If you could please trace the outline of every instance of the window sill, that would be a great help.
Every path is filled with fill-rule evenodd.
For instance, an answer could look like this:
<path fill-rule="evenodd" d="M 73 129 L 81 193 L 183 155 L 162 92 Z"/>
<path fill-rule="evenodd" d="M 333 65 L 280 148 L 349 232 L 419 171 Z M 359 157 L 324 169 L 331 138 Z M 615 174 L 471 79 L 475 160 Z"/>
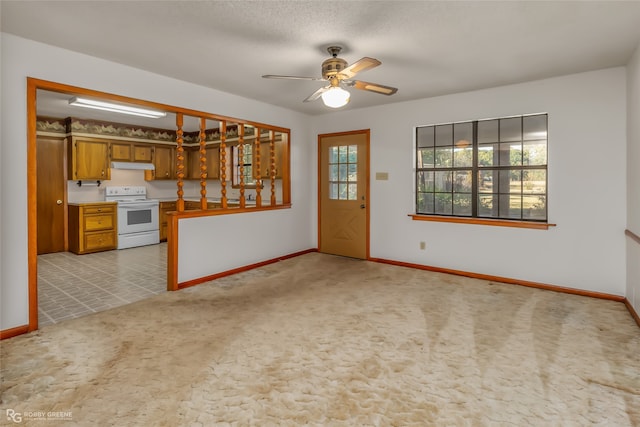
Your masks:
<path fill-rule="evenodd" d="M 490 219 L 484 218 L 475 218 L 453 217 L 430 215 L 426 215 L 408 214 L 413 220 L 424 221 L 459 223 L 494 226 L 511 227 L 519 228 L 542 229 L 546 230 L 557 225 L 555 224 L 540 222 L 535 222 L 511 220 Z"/>

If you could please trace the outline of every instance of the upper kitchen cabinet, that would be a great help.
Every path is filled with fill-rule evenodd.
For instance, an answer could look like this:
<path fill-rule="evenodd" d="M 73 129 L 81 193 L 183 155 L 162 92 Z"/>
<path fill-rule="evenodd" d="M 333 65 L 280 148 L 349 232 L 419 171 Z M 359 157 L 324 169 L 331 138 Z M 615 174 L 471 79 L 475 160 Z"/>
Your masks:
<path fill-rule="evenodd" d="M 108 157 L 109 148 L 108 141 L 94 138 L 82 137 L 70 137 L 68 153 L 68 175 L 70 179 L 77 180 L 87 179 L 104 180 L 110 179 L 110 171 L 108 162 L 109 156 Z"/>
<path fill-rule="evenodd" d="M 259 172 L 257 168 L 254 172 L 255 178 L 266 179 L 270 179 L 272 164 L 271 136 L 267 134 L 263 134 L 261 137 L 260 150 L 260 165 Z M 286 135 L 278 132 L 274 132 L 273 141 L 273 166 L 275 169 L 275 178 L 280 179 L 283 177 L 285 166 L 284 162 L 287 145 Z"/>
<path fill-rule="evenodd" d="M 152 157 L 153 147 L 148 144 L 139 144 L 127 142 L 116 142 L 111 142 L 110 145 L 111 161 L 140 162 L 148 163 L 152 162 Z"/>
<path fill-rule="evenodd" d="M 175 162 L 176 164 L 175 153 L 176 149 L 174 147 L 166 145 L 157 145 L 153 147 L 153 163 L 156 170 L 151 170 L 145 171 L 145 180 L 169 180 L 176 179 L 176 173 Z"/>
<path fill-rule="evenodd" d="M 153 147 L 149 145 L 145 145 L 133 144 L 132 147 L 132 162 L 141 162 L 148 163 L 152 162 L 153 158 Z"/>
<path fill-rule="evenodd" d="M 207 174 L 206 179 L 219 179 L 220 173 L 220 151 L 219 146 L 209 146 L 205 148 L 206 166 Z M 201 170 L 200 149 L 193 149 L 188 152 L 188 166 L 186 179 L 195 180 L 201 180 Z"/>

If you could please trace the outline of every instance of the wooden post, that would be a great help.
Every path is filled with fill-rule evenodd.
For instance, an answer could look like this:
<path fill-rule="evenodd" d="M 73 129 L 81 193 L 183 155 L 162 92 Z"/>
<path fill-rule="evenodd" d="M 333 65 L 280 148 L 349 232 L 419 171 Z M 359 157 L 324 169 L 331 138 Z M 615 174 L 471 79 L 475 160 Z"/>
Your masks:
<path fill-rule="evenodd" d="M 201 189 L 200 191 L 201 197 L 200 202 L 200 206 L 202 210 L 206 210 L 208 205 L 207 203 L 206 190 L 207 165 L 206 152 L 206 119 L 201 117 L 200 122 L 199 145 L 200 175 L 200 185 Z"/>
<path fill-rule="evenodd" d="M 226 121 L 222 120 L 220 123 L 220 164 L 221 195 L 221 207 L 226 210 L 227 207 L 226 184 L 226 138 L 227 134 Z"/>
<path fill-rule="evenodd" d="M 239 175 L 239 184 L 240 188 L 239 203 L 239 207 L 243 209 L 246 205 L 245 198 L 245 188 L 244 165 L 244 130 L 244 124 L 238 124 L 238 139 L 239 137 L 238 146 L 238 153 Z"/>
<path fill-rule="evenodd" d="M 261 188 L 262 190 L 261 165 L 261 155 L 260 151 L 261 145 L 261 131 L 259 127 L 255 127 L 254 151 L 253 162 L 253 174 L 255 179 L 256 191 L 256 207 L 261 207 L 262 203 Z"/>
<path fill-rule="evenodd" d="M 275 148 L 275 133 L 272 129 L 269 133 L 270 139 L 269 148 L 270 146 L 270 159 L 269 172 L 271 187 L 271 193 L 270 202 L 272 206 L 276 205 L 276 196 L 275 181 L 276 171 Z"/>
<path fill-rule="evenodd" d="M 176 206 L 177 212 L 184 212 L 184 201 L 183 197 L 184 193 L 183 189 L 184 183 L 183 181 L 184 177 L 184 158 L 183 135 L 183 113 L 176 113 L 176 123 L 177 129 L 176 133 L 177 151 L 177 188 L 178 186 L 177 195 L 178 197 Z"/>

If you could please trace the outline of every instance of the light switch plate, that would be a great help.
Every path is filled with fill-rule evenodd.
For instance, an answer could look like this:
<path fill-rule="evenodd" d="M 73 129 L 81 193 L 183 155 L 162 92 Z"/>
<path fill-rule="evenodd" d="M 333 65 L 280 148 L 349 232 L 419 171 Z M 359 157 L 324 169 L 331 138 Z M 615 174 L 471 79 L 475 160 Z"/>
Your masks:
<path fill-rule="evenodd" d="M 386 172 L 376 172 L 375 176 L 376 180 L 388 180 L 388 173 Z"/>

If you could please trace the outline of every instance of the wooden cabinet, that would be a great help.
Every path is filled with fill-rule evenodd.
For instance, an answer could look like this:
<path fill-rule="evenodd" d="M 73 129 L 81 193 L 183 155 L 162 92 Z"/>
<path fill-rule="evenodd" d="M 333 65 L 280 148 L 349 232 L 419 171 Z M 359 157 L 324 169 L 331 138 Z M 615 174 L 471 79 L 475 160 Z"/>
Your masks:
<path fill-rule="evenodd" d="M 110 145 L 111 161 L 131 161 L 131 144 L 124 142 L 112 142 Z"/>
<path fill-rule="evenodd" d="M 139 144 L 127 142 L 118 142 L 110 142 L 110 155 L 111 161 L 140 162 L 151 163 L 153 159 L 153 147 L 148 144 Z"/>
<path fill-rule="evenodd" d="M 219 179 L 220 171 L 220 151 L 218 146 L 209 146 L 211 147 L 206 147 L 205 152 L 207 171 L 207 175 L 206 179 Z M 192 150 L 188 152 L 188 162 L 187 173 L 184 179 L 196 180 L 200 180 L 200 153 L 199 149 Z"/>
<path fill-rule="evenodd" d="M 254 178 L 270 179 L 271 156 L 270 151 L 270 142 L 261 142 L 260 147 L 260 168 L 259 175 L 256 168 L 254 168 Z M 284 141 L 275 141 L 275 179 L 281 179 L 283 175 L 283 165 Z"/>
<path fill-rule="evenodd" d="M 168 224 L 167 213 L 176 210 L 176 206 L 177 206 L 175 201 L 168 202 L 159 202 L 159 214 L 160 236 L 160 241 L 167 241 L 167 230 Z"/>
<path fill-rule="evenodd" d="M 171 146 L 163 146 L 157 145 L 153 147 L 153 163 L 155 167 L 155 170 L 149 171 L 145 171 L 145 180 L 165 180 L 178 179 L 175 175 L 175 165 L 176 161 L 175 156 L 176 149 Z"/>
<path fill-rule="evenodd" d="M 102 203 L 69 205 L 68 210 L 69 250 L 74 253 L 81 254 L 117 249 L 117 203 Z"/>
<path fill-rule="evenodd" d="M 92 179 L 99 180 L 110 179 L 110 175 L 108 149 L 108 141 L 99 139 L 80 137 L 71 137 L 68 152 L 68 177 L 72 180 Z"/>
<path fill-rule="evenodd" d="M 153 153 L 152 146 L 148 145 L 142 145 L 134 144 L 132 147 L 132 159 L 134 162 L 138 162 L 151 163 L 153 159 Z"/>
<path fill-rule="evenodd" d="M 185 210 L 199 210 L 200 208 L 200 201 L 187 200 L 184 202 L 185 208 Z"/>

